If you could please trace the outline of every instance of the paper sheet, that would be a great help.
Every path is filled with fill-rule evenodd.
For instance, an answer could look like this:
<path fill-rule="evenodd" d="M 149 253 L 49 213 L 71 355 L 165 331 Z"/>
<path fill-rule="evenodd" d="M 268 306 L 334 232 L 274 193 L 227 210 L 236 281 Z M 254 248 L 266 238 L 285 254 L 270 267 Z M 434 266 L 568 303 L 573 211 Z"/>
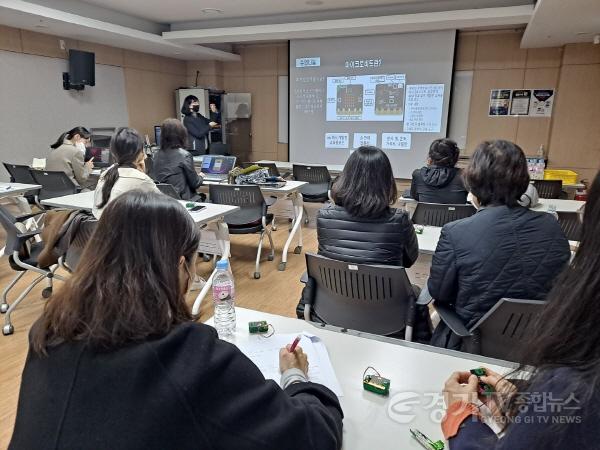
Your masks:
<path fill-rule="evenodd" d="M 236 344 L 240 350 L 256 364 L 266 378 L 274 380 L 279 384 L 281 375 L 279 368 L 279 350 L 287 345 L 291 344 L 297 336 L 296 334 L 276 334 L 268 338 L 252 334 L 246 342 Z M 325 345 L 317 336 L 303 332 L 299 345 L 307 355 L 309 363 L 308 377 L 311 382 L 322 384 L 330 389 L 339 397 L 343 396 L 343 391 L 334 371 Z"/>

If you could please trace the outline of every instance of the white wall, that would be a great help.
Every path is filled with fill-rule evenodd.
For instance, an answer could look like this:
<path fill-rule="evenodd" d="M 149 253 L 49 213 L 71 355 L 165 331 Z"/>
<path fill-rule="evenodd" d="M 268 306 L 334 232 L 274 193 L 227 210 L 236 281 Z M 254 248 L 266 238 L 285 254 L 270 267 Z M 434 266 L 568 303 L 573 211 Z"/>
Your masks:
<path fill-rule="evenodd" d="M 62 85 L 62 73 L 68 70 L 68 60 L 2 51 L 0 52 L 0 161 L 21 164 L 31 164 L 33 157 L 46 157 L 50 151 L 49 147 L 61 133 L 79 125 L 90 128 L 94 127 L 127 126 L 129 122 L 125 89 L 124 73 L 122 67 L 96 65 L 96 86 L 92 87 L 87 86 L 84 91 L 64 91 Z M 2 166 L 0 170 L 0 178 L 6 182 L 8 176 Z"/>

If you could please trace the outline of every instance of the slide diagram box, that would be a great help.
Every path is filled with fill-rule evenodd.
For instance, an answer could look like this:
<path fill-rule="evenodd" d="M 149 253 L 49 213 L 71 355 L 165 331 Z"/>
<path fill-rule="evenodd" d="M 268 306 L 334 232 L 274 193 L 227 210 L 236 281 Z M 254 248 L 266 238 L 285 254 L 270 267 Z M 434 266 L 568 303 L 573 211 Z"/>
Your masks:
<path fill-rule="evenodd" d="M 404 118 L 404 102 L 406 74 L 381 74 L 379 75 L 355 75 L 349 76 L 327 77 L 327 98 L 326 121 L 389 121 L 402 122 Z"/>
<path fill-rule="evenodd" d="M 354 133 L 353 138 L 353 148 L 358 148 L 362 146 L 377 146 L 377 133 Z"/>
<path fill-rule="evenodd" d="M 336 148 L 345 149 L 349 148 L 349 133 L 325 133 L 325 148 L 336 149 Z"/>
<path fill-rule="evenodd" d="M 407 85 L 406 90 L 405 113 L 403 131 L 407 132 L 428 133 L 437 133 L 441 130 L 444 95 L 444 84 L 418 84 L 416 85 Z"/>
<path fill-rule="evenodd" d="M 387 150 L 409 150 L 411 147 L 411 133 L 382 133 L 382 149 Z"/>

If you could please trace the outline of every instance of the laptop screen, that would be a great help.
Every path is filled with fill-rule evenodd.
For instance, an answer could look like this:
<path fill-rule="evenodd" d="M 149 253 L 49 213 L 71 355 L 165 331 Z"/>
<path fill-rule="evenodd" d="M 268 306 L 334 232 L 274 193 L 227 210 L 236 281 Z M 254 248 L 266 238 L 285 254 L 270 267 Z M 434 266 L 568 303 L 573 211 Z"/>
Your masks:
<path fill-rule="evenodd" d="M 202 172 L 206 174 L 227 174 L 234 168 L 236 160 L 235 156 L 204 155 L 202 162 Z"/>

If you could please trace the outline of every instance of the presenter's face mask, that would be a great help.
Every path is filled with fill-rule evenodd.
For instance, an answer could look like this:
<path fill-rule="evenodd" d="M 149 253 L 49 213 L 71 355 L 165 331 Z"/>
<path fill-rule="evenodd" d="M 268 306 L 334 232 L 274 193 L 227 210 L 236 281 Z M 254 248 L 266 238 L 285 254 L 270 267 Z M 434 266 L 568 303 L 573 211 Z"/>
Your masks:
<path fill-rule="evenodd" d="M 193 105 L 192 108 L 193 111 L 195 112 L 199 112 L 199 105 Z"/>

